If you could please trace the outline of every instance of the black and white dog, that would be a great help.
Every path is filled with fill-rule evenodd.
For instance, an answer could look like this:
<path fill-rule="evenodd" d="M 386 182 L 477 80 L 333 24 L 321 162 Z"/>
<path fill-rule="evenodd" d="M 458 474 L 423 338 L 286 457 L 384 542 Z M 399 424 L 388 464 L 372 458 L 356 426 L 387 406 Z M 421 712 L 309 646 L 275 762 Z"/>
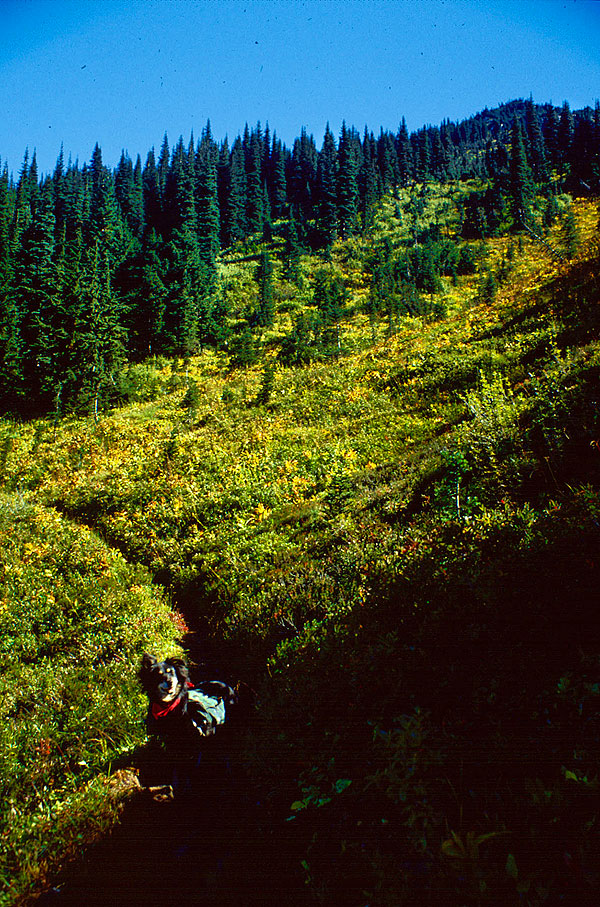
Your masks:
<path fill-rule="evenodd" d="M 152 655 L 144 654 L 138 677 L 149 699 L 146 726 L 150 736 L 164 742 L 168 755 L 173 761 L 173 788 L 181 787 L 182 778 L 188 775 L 193 765 L 197 766 L 200 760 L 202 739 L 214 735 L 218 726 L 225 723 L 229 710 L 237 701 L 236 693 L 230 686 L 219 681 L 209 681 L 195 685 L 190 682 L 187 665 L 181 658 L 172 657 L 160 662 Z"/>

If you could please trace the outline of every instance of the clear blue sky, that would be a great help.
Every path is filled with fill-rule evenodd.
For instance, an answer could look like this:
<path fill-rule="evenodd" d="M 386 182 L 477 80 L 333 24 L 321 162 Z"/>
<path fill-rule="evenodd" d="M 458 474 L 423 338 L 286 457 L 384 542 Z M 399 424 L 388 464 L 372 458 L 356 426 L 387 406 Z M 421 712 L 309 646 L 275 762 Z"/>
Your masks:
<path fill-rule="evenodd" d="M 320 146 L 327 121 L 336 135 L 343 120 L 359 129 L 396 129 L 404 115 L 410 130 L 448 118 L 457 120 L 516 97 L 532 97 L 538 102 L 568 100 L 573 109 L 593 104 L 600 95 L 600 0 L 0 0 L 0 157 L 17 176 L 26 146 L 37 151 L 40 172 L 52 171 L 62 142 L 66 157 L 88 162 L 97 140 L 107 165 L 115 166 L 123 148 L 144 161 L 150 147 L 159 147 L 166 130 L 172 147 L 179 136 L 200 135 L 208 117 L 216 140 L 242 132 L 245 123 L 267 122 L 289 146 L 304 125 Z"/>

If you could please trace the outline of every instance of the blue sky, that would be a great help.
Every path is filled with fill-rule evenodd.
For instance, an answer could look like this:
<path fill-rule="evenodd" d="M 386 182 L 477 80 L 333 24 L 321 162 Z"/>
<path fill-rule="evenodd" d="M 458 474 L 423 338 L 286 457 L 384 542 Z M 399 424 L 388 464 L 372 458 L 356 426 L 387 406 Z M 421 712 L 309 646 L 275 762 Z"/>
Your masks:
<path fill-rule="evenodd" d="M 600 2 L 596 0 L 0 0 L 0 90 L 1 94 L 0 159 L 17 175 L 26 149 L 36 149 L 40 171 L 52 171 L 62 142 L 66 157 L 89 162 L 95 142 L 99 142 L 105 163 L 115 166 L 123 148 L 144 161 L 150 147 L 159 147 L 166 130 L 172 146 L 179 136 L 200 135 L 208 117 L 216 139 L 232 138 L 248 124 L 267 123 L 289 146 L 304 125 L 320 146 L 327 121 L 336 135 L 343 120 L 359 129 L 396 129 L 404 115 L 410 130 L 448 118 L 457 120 L 516 97 L 570 104 L 574 109 L 593 104 L 600 95 Z"/>

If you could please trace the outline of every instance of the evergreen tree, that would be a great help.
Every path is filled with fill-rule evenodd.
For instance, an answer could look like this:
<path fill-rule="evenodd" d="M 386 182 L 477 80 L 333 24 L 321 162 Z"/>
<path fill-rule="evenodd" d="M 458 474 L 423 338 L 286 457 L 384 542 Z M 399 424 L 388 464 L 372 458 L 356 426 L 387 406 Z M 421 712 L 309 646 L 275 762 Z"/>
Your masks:
<path fill-rule="evenodd" d="M 595 174 L 594 162 L 597 158 L 598 150 L 595 132 L 594 115 L 592 109 L 588 107 L 578 113 L 575 123 L 570 159 L 570 175 L 569 184 L 572 191 L 576 193 L 589 192 L 594 188 Z"/>
<path fill-rule="evenodd" d="M 195 198 L 198 222 L 198 237 L 199 257 L 207 272 L 211 286 L 216 282 L 216 268 L 215 263 L 220 244 L 219 236 L 220 232 L 220 226 L 217 187 L 217 171 L 218 149 L 212 138 L 210 130 L 210 123 L 208 123 L 197 149 L 195 159 L 196 194 Z"/>
<path fill-rule="evenodd" d="M 259 355 L 258 343 L 251 330 L 247 322 L 240 332 L 234 335 L 229 339 L 228 346 L 231 367 L 240 367 L 245 368 L 253 365 L 257 363 Z"/>
<path fill-rule="evenodd" d="M 334 138 L 327 123 L 322 148 L 318 158 L 317 173 L 317 187 L 316 191 L 317 205 L 317 227 L 321 244 L 326 248 L 332 245 L 337 236 L 337 197 L 336 174 L 336 161 L 337 155 Z"/>
<path fill-rule="evenodd" d="M 341 352 L 341 335 L 340 326 L 346 314 L 346 301 L 347 295 L 343 282 L 340 277 L 336 276 L 332 278 L 326 269 L 320 269 L 315 275 L 314 302 L 318 309 L 322 326 L 321 341 L 325 352 L 337 355 Z"/>
<path fill-rule="evenodd" d="M 392 137 L 381 129 L 377 142 L 376 154 L 377 158 L 377 167 L 382 191 L 389 191 L 394 188 L 398 181 L 398 166 L 397 151 Z M 365 128 L 365 139 L 363 143 L 363 149 L 367 139 L 367 133 Z M 371 147 L 370 152 L 370 158 L 373 159 L 373 150 Z M 372 145 L 372 135 L 369 140 Z"/>
<path fill-rule="evenodd" d="M 100 148 L 97 143 L 94 150 L 90 167 L 91 187 L 86 239 L 89 245 L 94 245 L 98 243 L 103 257 L 108 256 L 111 266 L 116 265 L 124 250 L 124 240 L 121 220 L 118 208 L 113 177 L 109 170 L 103 166 Z"/>
<path fill-rule="evenodd" d="M 29 174 L 28 151 L 26 150 L 16 190 L 13 218 L 10 233 L 11 250 L 13 257 L 18 251 L 22 234 L 31 221 L 30 188 Z"/>
<path fill-rule="evenodd" d="M 250 234 L 261 231 L 263 226 L 264 210 L 264 200 L 262 174 L 262 162 L 261 158 L 262 146 L 260 131 L 252 131 L 248 144 L 245 163 L 246 177 L 246 211 L 247 229 Z"/>
<path fill-rule="evenodd" d="M 430 140 L 430 170 L 431 174 L 435 180 L 442 181 L 446 178 L 448 165 L 445 149 L 442 140 L 440 129 L 432 129 Z"/>
<path fill-rule="evenodd" d="M 302 283 L 302 274 L 300 266 L 301 251 L 302 251 L 293 214 L 290 214 L 286 231 L 286 240 L 284 264 L 284 276 L 293 283 L 300 287 Z"/>
<path fill-rule="evenodd" d="M 521 126 L 517 118 L 514 118 L 511 134 L 511 140 L 509 189 L 510 207 L 514 228 L 517 229 L 524 225 L 529 217 L 532 194 L 531 174 L 527 161 Z"/>
<path fill-rule="evenodd" d="M 321 357 L 322 349 L 321 335 L 322 325 L 321 316 L 317 313 L 303 313 L 295 318 L 290 332 L 285 336 L 281 342 L 278 358 L 285 366 L 299 366 L 307 364 Z"/>
<path fill-rule="evenodd" d="M 5 166 L 0 174 L 0 289 L 5 281 L 7 281 L 10 273 L 11 253 L 10 226 L 13 216 L 11 209 L 11 194 L 7 167 Z"/>
<path fill-rule="evenodd" d="M 285 172 L 285 158 L 282 143 L 273 135 L 273 145 L 271 155 L 270 201 L 272 219 L 277 220 L 284 215 L 287 203 L 287 190 Z"/>
<path fill-rule="evenodd" d="M 28 191 L 31 216 L 32 220 L 35 215 L 40 196 L 40 190 L 37 163 L 37 158 L 35 148 L 28 174 Z"/>
<path fill-rule="evenodd" d="M 163 220 L 162 213 L 162 201 L 159 175 L 155 160 L 154 149 L 151 149 L 148 154 L 142 174 L 142 189 L 144 221 L 148 228 L 161 233 Z"/>
<path fill-rule="evenodd" d="M 62 148 L 62 144 L 52 177 L 52 187 L 54 202 L 56 254 L 59 258 L 64 255 L 65 249 L 67 225 L 66 208 L 65 177 L 63 146 Z"/>
<path fill-rule="evenodd" d="M 261 383 L 256 400 L 257 405 L 265 406 L 270 402 L 274 385 L 275 372 L 275 368 L 273 360 L 269 358 L 264 361 L 261 379 Z"/>
<path fill-rule="evenodd" d="M 416 171 L 416 176 L 419 181 L 424 182 L 428 180 L 431 176 L 430 166 L 431 164 L 431 147 L 428 129 L 423 129 L 416 135 L 416 158 L 417 162 Z"/>
<path fill-rule="evenodd" d="M 374 138 L 372 134 L 368 134 L 366 128 L 363 140 L 363 158 L 358 177 L 359 201 L 363 231 L 367 230 L 372 224 L 374 207 L 379 195 L 377 169 L 377 152 Z M 389 158 L 389 153 L 385 152 L 386 170 L 389 174 L 391 168 L 388 166 Z M 384 181 L 380 178 L 380 186 Z"/>
<path fill-rule="evenodd" d="M 357 164 L 355 150 L 353 146 L 353 137 L 343 122 L 338 151 L 338 163 L 337 186 L 339 235 L 343 239 L 355 232 L 357 227 L 358 203 Z"/>
<path fill-rule="evenodd" d="M 533 178 L 538 183 L 546 183 L 548 176 L 547 159 L 545 145 L 537 111 L 532 99 L 530 98 L 526 103 L 526 126 L 528 150 L 528 156 Z"/>
<path fill-rule="evenodd" d="M 161 147 L 157 164 L 157 171 L 161 203 L 164 205 L 168 175 L 170 168 L 170 149 L 167 134 L 165 133 Z"/>
<path fill-rule="evenodd" d="M 559 120 L 557 112 L 554 107 L 550 107 L 547 113 L 545 121 L 542 128 L 544 140 L 550 166 L 556 168 L 559 164 L 558 139 L 558 134 Z"/>
<path fill-rule="evenodd" d="M 573 116 L 571 112 L 569 104 L 566 100 L 563 104 L 559 121 L 557 138 L 558 150 L 558 164 L 561 172 L 562 180 L 566 176 L 570 159 L 573 140 L 574 126 Z"/>
<path fill-rule="evenodd" d="M 273 268 L 269 253 L 265 251 L 262 253 L 256 277 L 259 289 L 258 305 L 253 320 L 254 324 L 260 327 L 267 327 L 272 326 L 274 318 Z"/>
<path fill-rule="evenodd" d="M 225 209 L 221 209 L 224 228 L 224 245 L 228 246 L 245 238 L 248 232 L 246 213 L 246 182 L 245 157 L 241 139 L 239 135 L 234 142 L 231 153 L 229 194 L 226 202 Z"/>
<path fill-rule="evenodd" d="M 318 155 L 313 136 L 308 135 L 305 128 L 302 128 L 300 137 L 295 140 L 291 157 L 288 164 L 288 173 L 287 180 L 289 200 L 294 207 L 294 214 L 297 225 L 303 227 L 314 216 L 315 194 L 318 160 Z"/>
<path fill-rule="evenodd" d="M 396 141 L 398 165 L 398 174 L 399 182 L 402 187 L 407 187 L 412 179 L 413 175 L 413 157 L 412 148 L 405 120 L 403 117 Z"/>
<path fill-rule="evenodd" d="M 231 178 L 230 155 L 228 141 L 226 137 L 219 147 L 217 166 L 216 170 L 217 178 L 217 200 L 219 212 L 220 234 L 220 247 L 224 247 L 228 246 L 226 226 L 229 199 L 231 188 Z"/>
<path fill-rule="evenodd" d="M 106 253 L 102 254 L 100 241 L 96 241 L 81 281 L 79 300 L 80 304 L 76 328 L 76 348 L 79 362 L 80 400 L 86 407 L 90 407 L 96 419 L 103 408 L 110 403 L 116 392 L 116 376 L 125 358 L 125 334 L 121 321 L 121 309 L 119 300 L 112 294 L 109 257 Z"/>

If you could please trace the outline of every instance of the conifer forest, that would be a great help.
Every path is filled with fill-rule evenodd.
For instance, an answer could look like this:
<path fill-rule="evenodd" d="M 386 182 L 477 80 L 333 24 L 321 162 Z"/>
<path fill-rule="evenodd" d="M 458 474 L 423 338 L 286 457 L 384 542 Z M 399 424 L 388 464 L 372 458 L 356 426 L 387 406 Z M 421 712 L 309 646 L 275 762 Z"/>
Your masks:
<path fill-rule="evenodd" d="M 462 238 L 483 238 L 509 222 L 526 230 L 534 185 L 551 199 L 561 190 L 590 191 L 598 186 L 599 107 L 572 113 L 567 103 L 561 108 L 518 101 L 458 123 L 447 122 L 409 134 L 403 122 L 396 134 L 381 130 L 378 136 L 343 124 L 337 142 L 328 125 L 320 148 L 304 130 L 289 150 L 267 127 L 246 128 L 231 144 L 215 142 L 208 123 L 199 140 L 179 138 L 172 149 L 166 136 L 158 153 L 151 149 L 143 162 L 123 153 L 114 171 L 103 164 L 101 148 L 95 146 L 89 164 L 66 162 L 61 151 L 52 174 L 39 178 L 35 155 L 25 155 L 16 185 L 5 167 L 0 178 L 0 346 L 1 406 L 4 412 L 22 415 L 112 404 L 119 396 L 116 378 L 125 361 L 139 361 L 156 354 L 188 356 L 207 346 L 234 349 L 240 361 L 249 356 L 258 331 L 273 322 L 269 244 L 274 244 L 293 283 L 301 251 L 326 252 L 336 240 L 369 233 L 377 200 L 395 191 L 430 181 L 445 183 L 477 179 L 479 187 L 461 199 Z M 405 275 L 398 261 L 392 274 L 389 261 L 374 266 L 372 306 L 378 306 L 387 284 L 402 284 L 406 308 L 420 307 L 416 297 L 433 286 L 441 273 L 469 267 L 458 251 L 442 241 L 440 230 L 430 229 L 426 236 L 417 236 Z M 258 295 L 252 306 L 240 304 L 219 273 L 219 255 L 236 251 L 256 258 Z M 326 335 L 338 315 L 342 287 L 320 287 L 316 292 L 318 319 Z"/>
<path fill-rule="evenodd" d="M 233 139 L 215 139 L 211 130 L 107 163 L 98 144 L 85 164 L 59 155 L 52 173 L 39 173 L 35 150 L 25 151 L 19 173 L 0 170 L 0 905 L 146 905 L 152 900 L 224 907 L 403 907 L 553 907 L 600 904 L 600 555 L 600 106 L 573 109 L 527 98 L 504 103 L 459 122 L 392 131 L 327 126 L 321 141 L 303 129 L 289 148 L 268 125 L 247 126 Z M 206 744 L 188 786 L 163 775 L 166 754 L 143 724 L 148 705 L 136 675 L 144 653 L 187 658 L 193 682 L 216 678 L 237 689 L 241 708 Z"/>

